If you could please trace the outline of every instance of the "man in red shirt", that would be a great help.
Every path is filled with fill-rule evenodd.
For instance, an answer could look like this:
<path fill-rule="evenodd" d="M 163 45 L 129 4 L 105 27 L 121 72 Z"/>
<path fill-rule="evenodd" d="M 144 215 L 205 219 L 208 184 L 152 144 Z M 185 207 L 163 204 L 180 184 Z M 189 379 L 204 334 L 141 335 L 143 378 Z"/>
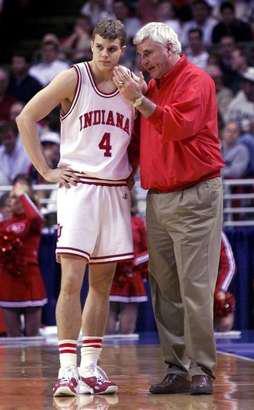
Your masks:
<path fill-rule="evenodd" d="M 213 299 L 219 262 L 222 222 L 222 205 L 223 197 L 220 171 L 223 165 L 218 138 L 216 96 L 214 83 L 207 73 L 190 63 L 185 56 L 181 56 L 181 45 L 175 32 L 164 23 L 149 23 L 139 30 L 134 39 L 142 68 L 151 76 L 146 97 L 127 73 L 122 72 L 120 68 L 114 69 L 114 80 L 123 96 L 141 113 L 141 180 L 143 188 L 148 189 L 147 209 L 148 246 L 150 257 L 149 272 L 155 316 L 165 360 L 168 364 L 168 372 L 163 381 L 150 387 L 150 392 L 155 394 L 172 393 L 211 394 L 213 390 L 214 369 L 216 361 L 216 352 L 213 331 Z"/>

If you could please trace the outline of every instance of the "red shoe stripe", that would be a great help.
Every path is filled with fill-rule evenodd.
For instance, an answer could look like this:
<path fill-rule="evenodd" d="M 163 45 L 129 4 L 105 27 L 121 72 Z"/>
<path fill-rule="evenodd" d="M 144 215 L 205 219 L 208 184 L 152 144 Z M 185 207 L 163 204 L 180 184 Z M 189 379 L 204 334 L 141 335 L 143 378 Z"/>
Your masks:
<path fill-rule="evenodd" d="M 75 350 L 67 349 L 63 349 L 61 350 L 60 348 L 60 354 L 69 353 L 76 354 L 76 348 Z"/>

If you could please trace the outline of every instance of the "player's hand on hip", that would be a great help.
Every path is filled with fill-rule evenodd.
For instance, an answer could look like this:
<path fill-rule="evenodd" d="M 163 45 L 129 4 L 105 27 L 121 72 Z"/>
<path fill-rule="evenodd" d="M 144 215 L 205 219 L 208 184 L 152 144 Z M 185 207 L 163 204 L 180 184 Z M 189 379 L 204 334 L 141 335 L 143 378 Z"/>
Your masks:
<path fill-rule="evenodd" d="M 79 181 L 79 179 L 75 172 L 67 166 L 62 165 L 58 168 L 52 169 L 49 170 L 44 177 L 48 182 L 57 183 L 61 186 L 65 186 L 67 188 L 77 185 Z"/>

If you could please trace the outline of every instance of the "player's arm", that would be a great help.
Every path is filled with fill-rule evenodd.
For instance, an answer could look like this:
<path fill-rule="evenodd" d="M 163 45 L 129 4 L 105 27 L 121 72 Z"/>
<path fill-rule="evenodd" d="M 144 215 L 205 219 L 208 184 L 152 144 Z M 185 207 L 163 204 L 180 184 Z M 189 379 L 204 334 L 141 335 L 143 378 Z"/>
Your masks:
<path fill-rule="evenodd" d="M 61 73 L 46 87 L 34 96 L 26 105 L 16 119 L 21 138 L 27 152 L 33 164 L 40 174 L 49 182 L 58 182 L 68 186 L 77 182 L 76 178 L 72 170 L 71 170 L 66 167 L 54 169 L 50 168 L 43 154 L 42 146 L 41 146 L 37 130 L 37 123 L 51 112 L 54 108 L 60 104 L 65 105 L 69 102 L 70 104 L 74 95 L 77 80 L 76 71 L 72 68 Z"/>

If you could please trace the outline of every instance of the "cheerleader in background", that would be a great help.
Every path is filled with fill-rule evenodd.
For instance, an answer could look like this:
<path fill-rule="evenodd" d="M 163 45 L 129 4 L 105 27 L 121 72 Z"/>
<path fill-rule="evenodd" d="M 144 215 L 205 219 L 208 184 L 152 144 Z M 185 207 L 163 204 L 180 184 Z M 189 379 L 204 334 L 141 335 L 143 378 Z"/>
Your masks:
<path fill-rule="evenodd" d="M 136 214 L 134 206 L 132 208 L 132 215 L 131 219 L 134 245 L 134 260 L 118 263 L 113 281 L 110 297 L 110 309 L 107 330 L 108 334 L 120 333 L 121 334 L 130 334 L 135 332 L 136 324 L 138 313 L 138 304 L 147 301 L 147 297 L 144 282 L 147 277 L 147 265 L 148 257 L 147 250 L 146 231 L 144 222 L 142 218 Z"/>
<path fill-rule="evenodd" d="M 32 190 L 25 176 L 18 176 L 15 180 L 8 199 L 9 213 L 8 217 L 0 223 L 0 306 L 3 310 L 5 323 L 7 331 L 7 336 L 13 337 L 22 336 L 37 336 L 41 323 L 41 316 L 42 306 L 47 302 L 44 285 L 38 263 L 38 251 L 43 221 L 41 214 L 33 201 L 33 197 Z M 24 328 L 22 331 L 21 320 L 21 315 L 24 315 Z"/>
<path fill-rule="evenodd" d="M 236 270 L 235 262 L 231 246 L 225 234 L 222 232 L 221 248 L 218 277 L 215 290 L 214 305 L 214 324 L 215 330 L 224 332 L 229 331 L 233 328 L 234 321 L 235 301 L 234 295 L 228 291 L 228 289 Z"/>

